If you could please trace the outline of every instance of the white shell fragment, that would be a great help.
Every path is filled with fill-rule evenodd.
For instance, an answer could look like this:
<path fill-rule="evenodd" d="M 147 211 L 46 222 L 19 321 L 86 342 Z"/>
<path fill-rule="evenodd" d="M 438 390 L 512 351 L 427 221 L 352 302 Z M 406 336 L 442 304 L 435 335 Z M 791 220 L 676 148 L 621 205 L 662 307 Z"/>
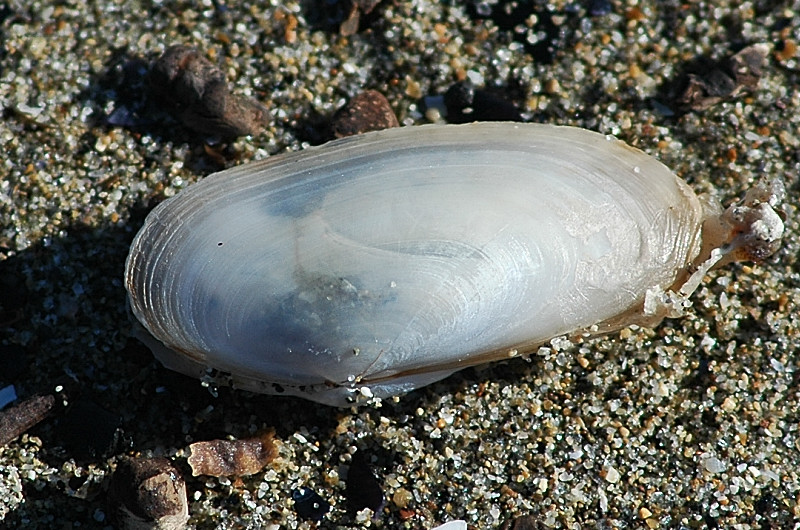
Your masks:
<path fill-rule="evenodd" d="M 443 524 L 431 530 L 467 530 L 467 525 L 465 521 L 461 520 L 455 520 Z"/>
<path fill-rule="evenodd" d="M 754 188 L 744 202 L 723 212 L 701 203 L 689 187 L 655 159 L 611 137 L 576 128 L 529 124 L 477 123 L 467 125 L 407 127 L 370 133 L 215 173 L 153 209 L 131 247 L 125 278 L 132 311 L 147 332 L 146 339 L 165 366 L 201 378 L 214 368 L 217 380 L 258 392 L 297 395 L 334 406 L 398 394 L 436 381 L 463 367 L 527 352 L 555 337 L 591 328 L 602 331 L 634 323 L 654 324 L 667 315 L 678 315 L 704 273 L 725 254 L 741 258 L 764 258 L 777 248 L 784 226 L 772 207 L 782 197 L 779 183 Z"/>

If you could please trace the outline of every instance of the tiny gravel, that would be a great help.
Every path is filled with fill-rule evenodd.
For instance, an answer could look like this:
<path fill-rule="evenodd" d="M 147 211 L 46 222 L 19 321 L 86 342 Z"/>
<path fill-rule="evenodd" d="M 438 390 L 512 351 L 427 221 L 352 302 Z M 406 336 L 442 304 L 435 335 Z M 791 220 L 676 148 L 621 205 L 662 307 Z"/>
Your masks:
<path fill-rule="evenodd" d="M 337 1 L 13 1 L 0 3 L 0 340 L 0 387 L 13 386 L 21 401 L 36 395 L 57 396 L 57 410 L 0 450 L 0 527 L 114 529 L 105 495 L 112 472 L 123 456 L 168 457 L 188 483 L 190 526 L 197 529 L 428 528 L 461 518 L 473 529 L 493 529 L 526 515 L 541 528 L 799 528 L 800 512 L 800 279 L 798 214 L 800 153 L 800 1 L 473 1 L 383 0 L 348 37 L 338 32 L 350 9 Z M 785 239 L 781 250 L 762 264 L 734 264 L 711 273 L 694 297 L 690 314 L 652 329 L 631 329 L 577 344 L 559 338 L 527 357 L 467 370 L 406 396 L 357 409 L 334 409 L 302 401 L 213 388 L 163 369 L 131 334 L 122 277 L 127 248 L 150 208 L 213 171 L 318 143 L 328 120 L 348 99 L 369 88 L 384 93 L 404 127 L 437 118 L 425 105 L 464 79 L 516 103 L 524 120 L 578 126 L 614 135 L 660 159 L 699 192 L 714 193 L 727 205 L 761 177 L 783 177 L 787 186 Z M 262 132 L 224 144 L 192 133 L 148 95 L 146 65 L 176 43 L 196 47 L 224 72 L 233 93 L 262 102 L 269 122 Z M 758 42 L 771 47 L 758 83 L 703 110 L 675 112 L 673 103 L 681 79 Z M 193 441 L 253 437 L 274 428 L 278 456 L 267 469 L 246 477 L 192 477 L 186 458 Z M 346 474 L 355 451 L 366 459 L 384 491 L 385 503 L 377 511 L 348 509 Z M 292 495 L 307 487 L 332 506 L 320 521 L 299 517 Z"/>

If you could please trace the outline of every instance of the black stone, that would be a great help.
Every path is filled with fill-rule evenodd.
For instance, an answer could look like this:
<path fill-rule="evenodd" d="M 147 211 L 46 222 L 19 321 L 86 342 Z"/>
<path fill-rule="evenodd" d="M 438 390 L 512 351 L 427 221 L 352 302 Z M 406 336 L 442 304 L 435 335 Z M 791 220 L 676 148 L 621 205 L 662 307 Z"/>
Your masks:
<path fill-rule="evenodd" d="M 310 488 L 306 487 L 301 487 L 292 491 L 292 495 L 295 505 L 295 510 L 299 517 L 303 519 L 309 519 L 319 521 L 327 514 L 332 506 L 318 494 Z"/>
<path fill-rule="evenodd" d="M 383 508 L 385 501 L 382 487 L 380 483 L 373 473 L 364 455 L 361 451 L 357 451 L 352 457 L 351 464 L 347 476 L 345 494 L 350 508 L 356 511 L 360 511 L 364 508 L 369 508 L 377 514 Z"/>

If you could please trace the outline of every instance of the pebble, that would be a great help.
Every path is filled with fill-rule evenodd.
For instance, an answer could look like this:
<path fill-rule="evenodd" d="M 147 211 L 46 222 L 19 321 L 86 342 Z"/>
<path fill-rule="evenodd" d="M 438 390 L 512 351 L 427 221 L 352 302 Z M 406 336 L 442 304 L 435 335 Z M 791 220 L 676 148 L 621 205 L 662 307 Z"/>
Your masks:
<path fill-rule="evenodd" d="M 734 97 L 744 89 L 754 89 L 763 74 L 763 69 L 771 47 L 766 44 L 761 43 L 748 46 L 737 53 L 720 61 L 715 65 L 707 66 L 702 73 L 689 73 L 684 87 L 675 98 L 675 103 L 680 110 L 703 111 L 717 104 L 724 99 Z"/>
<path fill-rule="evenodd" d="M 397 508 L 403 509 L 407 508 L 409 504 L 413 499 L 413 494 L 403 487 L 396 489 L 392 497 L 392 501 Z"/>
<path fill-rule="evenodd" d="M 122 530 L 179 530 L 184 529 L 189 517 L 186 485 L 178 469 L 165 458 L 131 458 L 125 457 L 119 461 L 109 483 L 108 496 L 108 509 L 112 517 Z"/>
<path fill-rule="evenodd" d="M 244 476 L 258 473 L 277 457 L 274 439 L 274 433 L 270 431 L 260 436 L 245 439 L 231 440 L 216 440 L 196 442 L 189 446 L 190 454 L 187 461 L 191 468 L 193 476 L 206 475 L 218 477 L 225 476 Z"/>
<path fill-rule="evenodd" d="M 55 405 L 55 398 L 51 395 L 38 395 L 25 399 L 24 401 L 0 411 L 0 448 L 12 441 L 46 418 Z"/>
<path fill-rule="evenodd" d="M 317 521 L 321 520 L 331 509 L 331 505 L 318 494 L 310 488 L 306 487 L 303 487 L 293 490 L 292 495 L 295 510 L 300 518 L 305 519 L 309 519 Z"/>
<path fill-rule="evenodd" d="M 367 458 L 362 451 L 357 451 L 352 457 L 345 484 L 345 493 L 348 503 L 353 510 L 358 511 L 368 507 L 377 516 L 385 504 L 385 500 L 382 486 L 376 477 L 367 461 Z"/>
<path fill-rule="evenodd" d="M 341 35 L 346 36 L 354 35 L 360 28 L 360 22 L 362 18 L 362 15 L 370 14 L 375 7 L 379 4 L 381 0 L 350 0 L 350 8 L 346 19 L 342 21 L 339 31 Z"/>
<path fill-rule="evenodd" d="M 720 473 L 726 470 L 727 467 L 722 461 L 715 457 L 707 457 L 704 462 L 704 466 L 705 470 L 711 473 Z"/>
<path fill-rule="evenodd" d="M 614 484 L 618 483 L 621 477 L 619 472 L 615 468 L 610 466 L 604 467 L 605 476 L 605 480 L 610 483 Z"/>
<path fill-rule="evenodd" d="M 335 113 L 331 121 L 331 128 L 333 137 L 338 138 L 360 134 L 371 131 L 395 127 L 399 126 L 397 118 L 385 96 L 376 90 L 366 90 L 353 97 L 341 108 Z"/>
<path fill-rule="evenodd" d="M 465 521 L 459 520 L 455 520 L 443 524 L 432 529 L 433 530 L 467 530 L 467 525 Z"/>
<path fill-rule="evenodd" d="M 187 46 L 177 45 L 169 48 L 152 64 L 149 75 L 149 82 L 153 95 L 161 105 L 179 118 L 185 126 L 199 133 L 225 139 L 256 134 L 267 124 L 268 112 L 264 106 L 254 100 L 231 93 L 227 85 L 224 72 L 203 56 L 199 50 Z"/>

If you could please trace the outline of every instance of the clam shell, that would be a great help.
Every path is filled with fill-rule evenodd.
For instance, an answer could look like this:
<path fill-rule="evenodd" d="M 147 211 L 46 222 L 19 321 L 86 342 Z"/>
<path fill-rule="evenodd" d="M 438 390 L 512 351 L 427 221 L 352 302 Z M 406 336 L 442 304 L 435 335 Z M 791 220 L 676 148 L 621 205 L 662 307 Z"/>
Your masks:
<path fill-rule="evenodd" d="M 470 125 L 406 127 L 370 133 L 215 173 L 154 208 L 132 245 L 125 278 L 131 310 L 151 337 L 146 338 L 166 366 L 198 377 L 213 367 L 237 386 L 261 392 L 299 395 L 327 404 L 346 405 L 354 395 L 393 396 L 442 378 L 459 368 L 528 351 L 554 337 L 610 322 L 613 328 L 636 319 L 650 290 L 668 290 L 682 277 L 701 251 L 702 206 L 690 188 L 658 161 L 614 138 L 576 128 L 528 124 L 476 123 Z"/>

